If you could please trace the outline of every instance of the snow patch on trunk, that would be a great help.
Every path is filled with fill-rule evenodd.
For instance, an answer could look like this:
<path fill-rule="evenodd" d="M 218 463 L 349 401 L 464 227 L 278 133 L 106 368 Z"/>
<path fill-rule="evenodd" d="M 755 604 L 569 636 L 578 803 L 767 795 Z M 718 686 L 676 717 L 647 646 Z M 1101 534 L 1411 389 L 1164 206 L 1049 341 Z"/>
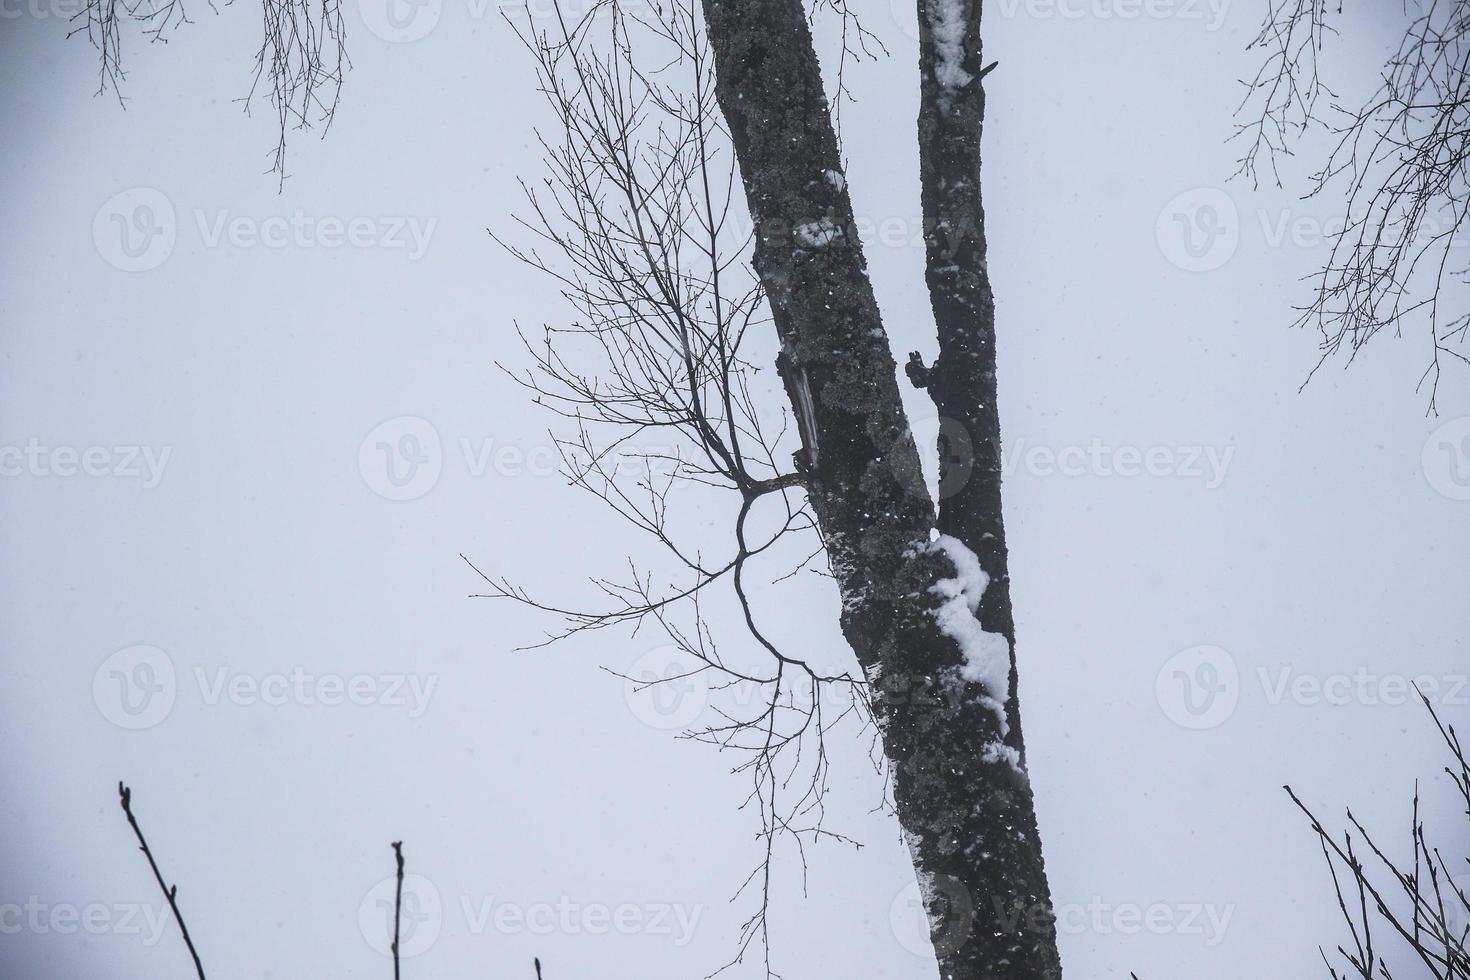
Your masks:
<path fill-rule="evenodd" d="M 935 79 L 941 90 L 939 101 L 942 110 L 947 113 L 952 100 L 951 93 L 972 81 L 973 77 L 963 66 L 965 55 L 964 44 L 967 28 L 967 14 L 965 0 L 929 0 L 925 5 L 936 54 L 934 70 Z"/>
<path fill-rule="evenodd" d="M 985 694 L 980 697 L 981 704 L 995 714 L 1002 738 L 1010 731 L 1004 707 L 1009 695 L 1010 660 L 1009 643 L 1003 635 L 984 630 L 977 617 L 982 598 L 990 580 L 982 568 L 977 555 L 953 536 L 940 534 L 925 546 L 927 553 L 943 552 L 955 566 L 956 577 L 941 579 L 928 590 L 944 600 L 933 612 L 941 631 L 956 641 L 964 660 L 958 672 L 964 680 L 980 685 Z M 1003 761 L 1019 770 L 1019 754 L 999 741 L 984 746 L 983 759 L 987 762 Z"/>
<path fill-rule="evenodd" d="M 794 229 L 794 237 L 800 245 L 809 248 L 823 248 L 832 243 L 841 233 L 841 229 L 830 218 L 823 218 L 818 221 L 801 224 Z"/>

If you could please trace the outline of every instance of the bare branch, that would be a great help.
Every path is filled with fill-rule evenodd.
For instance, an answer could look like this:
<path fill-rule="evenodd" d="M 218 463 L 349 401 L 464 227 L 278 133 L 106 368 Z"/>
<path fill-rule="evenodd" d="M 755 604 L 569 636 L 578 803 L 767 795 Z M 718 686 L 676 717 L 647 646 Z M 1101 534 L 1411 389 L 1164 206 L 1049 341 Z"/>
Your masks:
<path fill-rule="evenodd" d="M 1419 789 L 1416 783 L 1410 829 L 1414 860 L 1410 868 L 1401 867 L 1380 848 L 1373 836 L 1348 809 L 1347 818 L 1352 828 L 1339 838 L 1330 833 L 1290 787 L 1284 787 L 1295 805 L 1308 817 L 1329 868 L 1339 910 L 1348 929 L 1351 946 L 1337 945 L 1337 956 L 1348 965 L 1348 972 L 1339 972 L 1324 949 L 1321 954 L 1332 980 L 1392 980 L 1397 975 L 1375 939 L 1374 926 L 1384 926 L 1435 980 L 1461 980 L 1470 975 L 1470 896 L 1462 882 L 1470 864 L 1470 855 L 1447 859 L 1438 847 L 1430 844 L 1420 817 Z M 1452 764 L 1444 769 L 1466 806 L 1465 817 L 1470 820 L 1470 767 L 1453 726 L 1442 722 L 1431 703 L 1420 695 L 1452 756 Z M 1356 841 L 1366 846 L 1375 863 L 1376 874 L 1358 855 Z"/>
<path fill-rule="evenodd" d="M 138 841 L 140 849 L 147 859 L 156 881 L 162 891 L 179 926 L 183 940 L 193 961 L 199 980 L 205 980 L 205 973 L 199 956 L 190 936 L 177 902 L 177 886 L 167 884 L 131 808 L 131 789 L 119 781 L 118 788 L 120 805 Z"/>

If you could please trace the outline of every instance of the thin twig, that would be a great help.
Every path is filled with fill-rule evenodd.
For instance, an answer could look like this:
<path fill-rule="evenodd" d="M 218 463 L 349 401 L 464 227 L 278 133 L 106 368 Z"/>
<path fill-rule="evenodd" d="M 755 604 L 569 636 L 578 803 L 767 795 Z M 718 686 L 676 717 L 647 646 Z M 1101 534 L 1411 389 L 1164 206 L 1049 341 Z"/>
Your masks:
<path fill-rule="evenodd" d="M 396 869 L 396 885 L 394 931 L 391 947 L 394 973 L 394 980 L 400 980 L 400 961 L 399 948 L 402 898 L 404 875 L 404 860 L 402 852 L 402 841 L 394 841 L 391 845 L 395 855 Z"/>
<path fill-rule="evenodd" d="M 199 980 L 205 980 L 205 973 L 199 956 L 192 941 L 176 900 L 177 886 L 166 883 L 141 829 L 131 809 L 131 790 L 120 781 L 118 785 L 120 804 L 137 839 L 141 850 L 147 859 L 156 881 L 163 892 L 178 924 L 185 944 L 192 958 Z"/>

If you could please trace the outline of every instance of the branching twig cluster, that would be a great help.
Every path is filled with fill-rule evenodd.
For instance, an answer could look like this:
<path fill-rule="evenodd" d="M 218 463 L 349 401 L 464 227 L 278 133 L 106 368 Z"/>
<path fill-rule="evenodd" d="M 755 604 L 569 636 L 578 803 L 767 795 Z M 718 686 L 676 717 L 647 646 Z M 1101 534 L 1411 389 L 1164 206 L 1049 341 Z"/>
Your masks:
<path fill-rule="evenodd" d="M 1321 77 L 1318 60 L 1326 38 L 1335 31 L 1327 21 L 1327 0 L 1269 0 L 1267 17 L 1247 49 L 1261 53 L 1264 57 L 1254 77 L 1244 82 L 1247 91 L 1236 113 L 1245 120 L 1237 124 L 1234 138 L 1244 143 L 1244 150 L 1237 163 L 1237 173 L 1258 184 L 1262 157 L 1270 168 L 1271 178 L 1279 185 L 1278 155 L 1291 155 L 1294 142 L 1316 122 L 1320 97 L 1335 98 Z"/>
<path fill-rule="evenodd" d="M 240 100 L 248 110 L 253 100 L 263 91 L 277 120 L 277 142 L 272 154 L 272 172 L 283 182 L 286 176 L 287 130 L 308 129 L 319 122 L 324 137 L 335 117 L 348 60 L 345 47 L 345 32 L 341 0 L 262 0 L 263 38 L 256 55 L 254 79 L 249 93 Z"/>
<path fill-rule="evenodd" d="M 1314 327 L 1321 336 L 1322 362 L 1346 349 L 1350 361 L 1371 338 L 1387 328 L 1397 335 L 1412 317 L 1426 322 L 1432 351 L 1421 384 L 1429 385 L 1431 413 L 1444 359 L 1470 363 L 1464 349 L 1470 322 L 1464 298 L 1470 255 L 1465 249 L 1470 225 L 1470 0 L 1411 0 L 1406 6 L 1409 23 L 1372 96 L 1356 109 L 1342 106 L 1320 78 L 1318 57 L 1331 28 L 1326 0 L 1274 0 L 1254 47 L 1266 52 L 1265 63 L 1247 86 L 1236 134 L 1246 145 L 1238 171 L 1255 181 L 1264 155 L 1278 184 L 1277 156 L 1290 153 L 1293 139 L 1319 123 L 1334 141 L 1324 164 L 1311 178 L 1309 198 L 1330 189 L 1346 196 L 1343 226 L 1331 236 L 1331 253 L 1313 280 L 1315 295 L 1301 310 L 1298 325 Z M 1324 95 L 1331 108 L 1320 109 Z"/>
<path fill-rule="evenodd" d="M 1333 980 L 1393 980 L 1400 976 L 1384 948 L 1408 953 L 1419 965 L 1411 975 L 1432 977 L 1436 980 L 1465 980 L 1470 977 L 1470 858 L 1461 839 L 1449 855 L 1428 840 L 1420 814 L 1419 790 L 1416 783 L 1411 824 L 1412 864 L 1406 868 L 1388 855 L 1350 809 L 1346 815 L 1352 829 L 1337 837 L 1327 830 L 1289 787 L 1285 787 L 1295 804 L 1308 816 L 1329 866 L 1339 908 L 1348 927 L 1349 942 L 1336 948 L 1340 963 L 1335 963 L 1323 950 L 1323 959 Z M 1470 822 L 1470 766 L 1453 725 L 1442 722 L 1427 699 L 1423 700 L 1453 757 L 1446 769 Z"/>
<path fill-rule="evenodd" d="M 740 935 L 737 963 L 759 939 L 769 971 L 767 928 L 773 846 L 778 838 L 849 840 L 821 825 L 829 762 L 822 737 L 849 716 L 868 726 L 865 683 L 850 673 L 825 671 L 783 647 L 764 625 L 750 586 L 757 562 L 778 560 L 801 537 L 806 560 L 780 568 L 785 578 L 825 552 L 802 489 L 807 457 L 792 436 L 784 411 L 776 423 L 745 348 L 752 329 L 770 321 L 766 297 L 747 259 L 751 242 L 730 140 L 715 100 L 712 58 L 692 0 L 634 13 L 606 0 L 574 20 L 558 11 L 551 29 L 517 32 L 536 63 L 539 86 L 556 120 L 552 135 L 540 134 L 548 177 L 524 187 L 529 209 L 521 222 L 532 243 L 524 246 L 497 238 L 514 256 L 556 281 L 573 314 L 569 324 L 545 326 L 536 340 L 522 336 L 533 367 L 511 375 L 572 429 L 556 440 L 566 477 L 652 541 L 672 572 L 662 578 L 630 561 L 627 579 L 593 579 L 607 605 L 590 611 L 542 602 L 511 582 L 483 574 L 491 595 L 561 616 L 566 625 L 545 642 L 616 626 L 657 631 L 679 650 L 689 665 L 674 678 L 624 678 L 639 687 L 700 681 L 715 693 L 735 687 L 760 693 L 746 708 L 714 708 L 716 717 L 686 734 L 740 756 L 734 768 L 753 780 L 748 805 L 759 813 L 764 857 L 736 895 L 758 887 L 760 900 Z M 717 645 L 702 603 L 713 587 L 729 589 L 748 639 L 739 657 L 727 657 Z M 728 553 L 712 560 L 683 531 L 696 505 L 701 519 L 724 507 Z"/>

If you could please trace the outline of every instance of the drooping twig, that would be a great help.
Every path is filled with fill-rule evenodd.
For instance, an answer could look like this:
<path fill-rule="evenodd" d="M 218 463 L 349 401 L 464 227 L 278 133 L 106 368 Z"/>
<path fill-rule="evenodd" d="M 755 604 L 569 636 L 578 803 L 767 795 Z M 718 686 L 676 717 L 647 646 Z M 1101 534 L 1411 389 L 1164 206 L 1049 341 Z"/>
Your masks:
<path fill-rule="evenodd" d="M 346 29 L 341 0 L 261 0 L 262 26 L 250 87 L 238 100 L 248 112 L 259 98 L 269 103 L 277 132 L 269 171 L 277 175 L 279 188 L 287 175 L 287 143 L 289 132 L 320 126 L 324 136 L 334 120 L 347 70 L 351 67 L 345 43 Z M 177 28 L 192 23 L 184 0 L 84 0 L 72 17 L 68 36 L 84 36 L 99 53 L 100 71 L 97 95 L 110 90 L 123 104 L 124 60 L 122 54 L 123 40 L 134 28 L 146 41 L 168 43 Z M 211 9 L 220 12 L 214 0 L 207 0 Z"/>
<path fill-rule="evenodd" d="M 1278 157 L 1289 156 L 1301 135 L 1318 128 L 1330 137 L 1329 150 L 1308 183 L 1307 198 L 1339 193 L 1346 204 L 1340 227 L 1328 234 L 1329 255 L 1308 279 L 1312 287 L 1295 323 L 1319 333 L 1321 355 L 1315 370 L 1341 351 L 1350 364 L 1367 342 L 1384 331 L 1399 336 L 1410 323 L 1423 324 L 1430 357 L 1420 384 L 1428 389 L 1431 415 L 1443 365 L 1469 362 L 1470 314 L 1464 313 L 1464 291 L 1470 279 L 1463 248 L 1470 215 L 1470 0 L 1442 0 L 1404 5 L 1405 25 L 1402 39 L 1381 70 L 1377 90 L 1362 101 L 1339 100 L 1323 81 L 1318 66 L 1325 41 L 1336 32 L 1328 17 L 1342 15 L 1324 0 L 1271 0 L 1262 28 L 1250 47 L 1263 53 L 1258 73 L 1246 82 L 1235 138 L 1244 144 L 1236 173 L 1256 183 L 1262 160 L 1270 164 L 1269 178 L 1279 186 Z"/>
<path fill-rule="evenodd" d="M 147 859 L 156 881 L 163 892 L 178 924 L 185 944 L 192 958 L 199 980 L 205 980 L 205 972 L 177 903 L 177 886 L 166 883 L 135 816 L 131 808 L 131 789 L 120 781 L 118 785 L 120 804 L 137 839 L 141 850 Z"/>

